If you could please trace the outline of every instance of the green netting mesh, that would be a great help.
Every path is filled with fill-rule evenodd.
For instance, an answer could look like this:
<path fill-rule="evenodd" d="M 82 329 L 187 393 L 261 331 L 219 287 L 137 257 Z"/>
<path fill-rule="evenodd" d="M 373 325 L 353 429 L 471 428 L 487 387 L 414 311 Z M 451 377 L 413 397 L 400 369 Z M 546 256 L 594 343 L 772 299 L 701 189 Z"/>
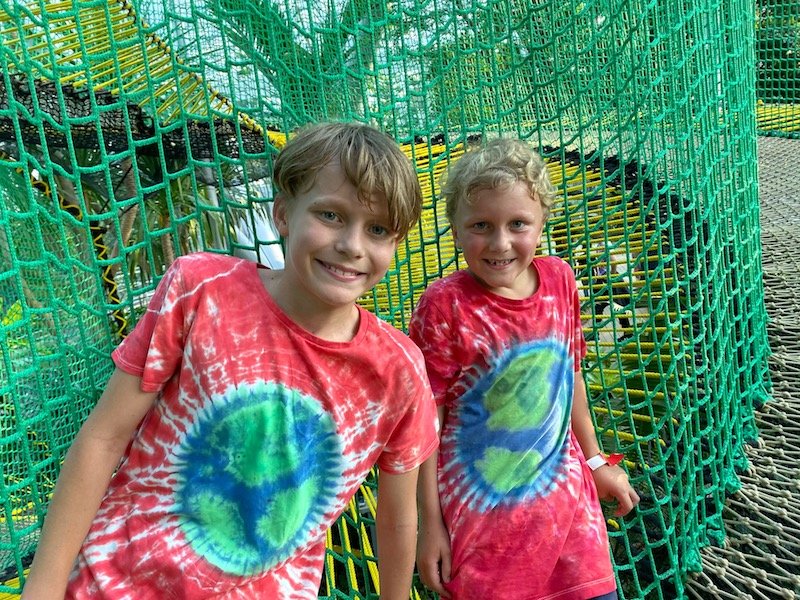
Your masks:
<path fill-rule="evenodd" d="M 329 0 L 162 0 L 61 2 L 0 0 L 0 349 L 0 457 L 0 569 L 7 592 L 18 592 L 63 455 L 111 371 L 110 350 L 132 328 L 165 268 L 178 255 L 201 249 L 246 256 L 279 267 L 280 244 L 269 222 L 271 159 L 297 125 L 325 118 L 350 118 L 372 123 L 395 136 L 415 162 L 425 193 L 425 211 L 387 276 L 362 302 L 401 330 L 426 284 L 460 266 L 438 195 L 437 176 L 475 141 L 502 134 L 524 137 L 540 148 L 563 195 L 546 232 L 545 251 L 569 259 L 579 279 L 589 351 L 584 367 L 598 433 L 606 451 L 619 451 L 643 499 L 639 510 L 624 520 L 607 520 L 622 598 L 682 598 L 686 573 L 701 568 L 699 548 L 723 541 L 722 510 L 726 495 L 739 487 L 736 471 L 747 463 L 741 445 L 756 436 L 752 407 L 767 400 L 766 340 L 756 182 L 755 127 L 790 135 L 797 132 L 799 10 L 794 2 L 727 0 L 418 1 Z M 321 597 L 374 598 L 378 590 L 372 532 L 376 486 L 371 478 L 330 533 Z M 417 583 L 414 597 L 429 595 Z"/>
<path fill-rule="evenodd" d="M 800 137 L 800 4 L 792 0 L 756 0 L 756 14 L 755 35 L 757 58 L 757 74 L 756 87 L 758 99 L 757 109 L 759 134 L 772 135 L 796 138 Z"/>

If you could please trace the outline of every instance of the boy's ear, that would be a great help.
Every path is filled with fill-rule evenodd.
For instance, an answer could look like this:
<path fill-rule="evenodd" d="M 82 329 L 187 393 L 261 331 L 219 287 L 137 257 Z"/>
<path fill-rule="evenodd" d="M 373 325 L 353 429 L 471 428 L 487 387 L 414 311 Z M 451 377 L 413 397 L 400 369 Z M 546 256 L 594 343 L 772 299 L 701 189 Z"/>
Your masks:
<path fill-rule="evenodd" d="M 457 230 L 455 226 L 451 224 L 451 231 L 454 242 L 454 244 L 456 249 L 460 249 L 460 243 Z"/>
<path fill-rule="evenodd" d="M 281 237 L 286 237 L 288 234 L 288 228 L 287 209 L 285 197 L 281 194 L 279 194 L 274 199 L 272 211 L 274 226 Z"/>

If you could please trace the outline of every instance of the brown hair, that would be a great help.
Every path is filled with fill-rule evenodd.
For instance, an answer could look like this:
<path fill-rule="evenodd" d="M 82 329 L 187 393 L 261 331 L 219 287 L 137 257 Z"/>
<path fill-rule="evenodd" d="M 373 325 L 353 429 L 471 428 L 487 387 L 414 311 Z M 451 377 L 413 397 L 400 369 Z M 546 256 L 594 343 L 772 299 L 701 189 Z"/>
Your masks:
<path fill-rule="evenodd" d="M 489 189 L 504 189 L 520 181 L 527 186 L 533 199 L 538 199 L 543 208 L 546 221 L 556 195 L 556 189 L 550 181 L 544 161 L 526 142 L 516 139 L 498 138 L 487 142 L 481 147 L 467 152 L 451 166 L 442 178 L 441 194 L 446 200 L 446 212 L 448 219 L 452 222 L 458 207 L 462 202 L 470 203 L 474 192 Z"/>
<path fill-rule="evenodd" d="M 359 199 L 366 204 L 373 194 L 383 194 L 387 200 L 391 227 L 402 238 L 417 221 L 421 213 L 422 195 L 415 168 L 394 140 L 387 135 L 368 125 L 358 123 L 324 122 L 304 126 L 291 138 L 275 160 L 272 179 L 277 192 L 290 199 L 310 189 L 314 185 L 318 172 L 333 162 L 338 164 L 347 180 L 357 189 Z"/>

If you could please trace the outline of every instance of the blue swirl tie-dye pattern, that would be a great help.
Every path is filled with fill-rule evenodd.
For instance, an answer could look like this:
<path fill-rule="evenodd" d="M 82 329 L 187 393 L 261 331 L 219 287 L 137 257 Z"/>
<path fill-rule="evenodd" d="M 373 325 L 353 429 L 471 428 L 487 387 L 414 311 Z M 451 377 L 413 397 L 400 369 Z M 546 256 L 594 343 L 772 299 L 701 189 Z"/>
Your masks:
<path fill-rule="evenodd" d="M 473 510 L 483 511 L 502 503 L 513 503 L 545 493 L 557 478 L 566 450 L 566 440 L 570 422 L 572 359 L 564 345 L 554 339 L 518 345 L 511 348 L 488 369 L 461 398 L 450 429 L 444 434 L 443 445 L 454 447 L 453 453 L 448 455 L 442 469 L 442 479 L 453 491 L 456 496 L 461 495 Z"/>
<path fill-rule="evenodd" d="M 229 575 L 249 575 L 272 567 L 288 557 L 308 540 L 310 531 L 320 526 L 327 508 L 325 490 L 335 489 L 341 474 L 341 442 L 336 434 L 334 423 L 314 399 L 279 384 L 260 383 L 233 388 L 221 398 L 214 398 L 191 431 L 187 433 L 178 454 L 182 459 L 179 472 L 181 480 L 174 497 L 182 531 L 196 552 Z"/>

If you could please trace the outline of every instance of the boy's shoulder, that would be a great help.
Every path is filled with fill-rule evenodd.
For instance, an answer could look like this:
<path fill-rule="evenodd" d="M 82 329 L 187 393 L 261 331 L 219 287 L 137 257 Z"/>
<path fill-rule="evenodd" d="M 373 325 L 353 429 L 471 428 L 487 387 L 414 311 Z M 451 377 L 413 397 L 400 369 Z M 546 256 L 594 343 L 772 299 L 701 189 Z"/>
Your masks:
<path fill-rule="evenodd" d="M 168 272 L 180 273 L 180 277 L 185 281 L 198 282 L 215 278 L 220 275 L 233 272 L 241 268 L 246 268 L 255 266 L 252 261 L 234 256 L 200 251 L 177 257 L 170 267 Z"/>
<path fill-rule="evenodd" d="M 204 251 L 199 251 L 177 257 L 173 264 L 181 268 L 185 268 L 188 266 L 206 268 L 222 268 L 235 266 L 252 263 L 252 261 L 227 254 L 222 254 Z"/>
<path fill-rule="evenodd" d="M 539 255 L 534 258 L 533 261 L 537 266 L 544 266 L 551 269 L 560 271 L 567 270 L 571 270 L 570 264 L 564 259 L 556 255 Z"/>
<path fill-rule="evenodd" d="M 402 346 L 410 345 L 410 347 L 416 347 L 406 334 L 393 325 L 381 319 L 369 310 L 359 307 L 362 317 L 370 320 L 368 327 L 374 337 L 380 338 Z"/>
<path fill-rule="evenodd" d="M 416 371 L 423 358 L 422 352 L 414 342 L 403 332 L 391 324 L 381 319 L 371 312 L 359 306 L 363 318 L 370 319 L 366 329 L 371 332 L 365 348 L 360 348 L 359 352 L 366 350 L 375 354 L 376 359 L 388 364 L 394 361 L 396 367 L 405 368 L 400 366 L 411 364 Z"/>
<path fill-rule="evenodd" d="M 565 259 L 555 255 L 542 255 L 534 258 L 533 262 L 537 269 L 540 275 L 544 279 L 565 279 L 574 281 L 575 275 L 573 268 Z"/>
<path fill-rule="evenodd" d="M 422 295 L 428 299 L 440 298 L 452 295 L 458 296 L 463 292 L 464 288 L 468 286 L 474 281 L 466 270 L 458 270 L 432 282 L 428 285 Z"/>

